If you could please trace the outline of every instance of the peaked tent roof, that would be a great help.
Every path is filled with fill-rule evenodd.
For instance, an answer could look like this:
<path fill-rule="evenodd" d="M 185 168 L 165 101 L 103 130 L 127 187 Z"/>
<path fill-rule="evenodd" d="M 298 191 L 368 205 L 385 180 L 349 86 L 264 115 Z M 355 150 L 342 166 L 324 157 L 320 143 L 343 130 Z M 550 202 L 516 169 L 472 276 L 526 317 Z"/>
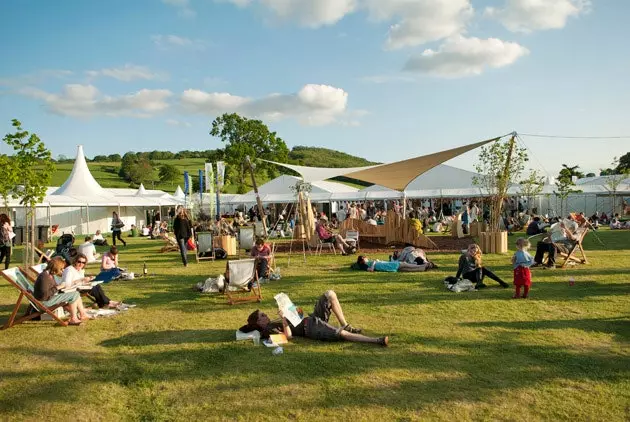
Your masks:
<path fill-rule="evenodd" d="M 178 186 L 176 190 L 173 195 L 174 198 L 179 199 L 184 199 L 185 197 L 185 195 L 183 191 L 179 185 Z"/>
<path fill-rule="evenodd" d="M 147 193 L 145 188 L 142 182 L 138 190 L 135 194 L 135 196 L 143 196 Z"/>
<path fill-rule="evenodd" d="M 77 145 L 77 154 L 71 174 L 62 186 L 53 193 L 53 195 L 78 196 L 91 196 L 110 197 L 112 195 L 102 188 L 92 175 L 87 165 L 82 145 Z"/>
<path fill-rule="evenodd" d="M 387 164 L 356 168 L 335 169 L 298 166 L 274 162 L 272 163 L 289 168 L 301 174 L 305 182 L 319 181 L 338 176 L 344 176 L 376 184 L 399 191 L 404 191 L 413 180 L 440 164 L 469 151 L 491 142 L 498 141 L 501 137 L 491 139 L 440 152 Z"/>

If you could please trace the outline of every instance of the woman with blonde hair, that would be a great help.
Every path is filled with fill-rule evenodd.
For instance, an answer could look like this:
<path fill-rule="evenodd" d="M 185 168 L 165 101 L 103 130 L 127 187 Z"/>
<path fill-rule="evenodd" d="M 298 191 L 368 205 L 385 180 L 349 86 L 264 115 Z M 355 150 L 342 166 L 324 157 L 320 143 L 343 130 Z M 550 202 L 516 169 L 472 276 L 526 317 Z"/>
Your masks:
<path fill-rule="evenodd" d="M 0 262 L 5 259 L 5 269 L 9 269 L 12 248 L 13 236 L 12 237 L 13 231 L 11 225 L 11 221 L 8 215 L 4 213 L 0 214 Z"/>
<path fill-rule="evenodd" d="M 63 258 L 59 257 L 55 257 L 49 261 L 46 269 L 40 273 L 35 282 L 34 287 L 34 297 L 43 303 L 46 307 L 51 307 L 60 303 L 68 303 L 64 308 L 69 311 L 71 316 L 68 325 L 80 325 L 81 322 L 91 318 L 86 314 L 79 292 L 75 290 L 70 292 L 59 292 L 59 288 L 54 277 L 61 276 L 65 267 L 65 262 Z"/>
<path fill-rule="evenodd" d="M 458 269 L 456 279 L 461 277 L 470 281 L 475 284 L 477 290 L 479 289 L 487 287 L 483 282 L 484 277 L 488 277 L 493 280 L 497 281 L 504 289 L 510 286 L 482 264 L 482 253 L 480 247 L 476 244 L 470 244 L 464 253 L 460 256 Z"/>

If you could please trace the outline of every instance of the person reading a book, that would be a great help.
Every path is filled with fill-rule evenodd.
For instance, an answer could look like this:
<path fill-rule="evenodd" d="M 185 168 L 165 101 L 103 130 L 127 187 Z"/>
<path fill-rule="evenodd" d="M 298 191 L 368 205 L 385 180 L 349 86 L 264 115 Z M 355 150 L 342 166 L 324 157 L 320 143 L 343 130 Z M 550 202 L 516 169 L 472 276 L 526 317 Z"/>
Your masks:
<path fill-rule="evenodd" d="M 73 261 L 73 265 L 66 267 L 63 271 L 61 281 L 58 286 L 58 290 L 70 290 L 75 289 L 79 286 L 88 284 L 94 280 L 94 277 L 86 277 L 84 271 L 87 260 L 86 256 L 82 254 L 77 254 Z M 111 301 L 105 294 L 100 284 L 93 285 L 88 292 L 89 295 L 94 298 L 99 308 L 109 307 L 110 308 L 115 308 L 121 303 L 119 302 Z"/>
<path fill-rule="evenodd" d="M 360 334 L 362 330 L 354 327 L 347 323 L 337 296 L 333 290 L 329 290 L 322 294 L 316 303 L 313 313 L 303 318 L 301 322 L 295 326 L 279 311 L 281 319 L 272 321 L 266 314 L 258 309 L 249 315 L 246 325 L 242 326 L 239 330 L 243 332 L 260 331 L 262 339 L 267 339 L 272 334 L 284 334 L 289 340 L 293 337 L 304 337 L 315 340 L 326 341 L 345 341 L 377 344 L 383 346 L 388 346 L 388 336 L 378 338 L 370 337 Z M 341 326 L 337 327 L 329 324 L 330 314 L 334 314 Z"/>

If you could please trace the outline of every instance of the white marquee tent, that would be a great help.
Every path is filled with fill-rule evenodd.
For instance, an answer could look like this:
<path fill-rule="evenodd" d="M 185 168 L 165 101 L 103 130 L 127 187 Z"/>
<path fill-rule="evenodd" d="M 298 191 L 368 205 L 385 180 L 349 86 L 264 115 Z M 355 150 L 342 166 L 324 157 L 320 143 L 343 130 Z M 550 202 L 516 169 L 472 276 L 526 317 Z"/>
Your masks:
<path fill-rule="evenodd" d="M 58 188 L 49 188 L 43 202 L 37 205 L 36 214 L 36 226 L 58 226 L 57 233 L 71 232 L 76 235 L 89 234 L 99 230 L 105 233 L 110 231 L 113 210 L 117 212 L 126 224 L 125 229 L 129 229 L 132 224 L 141 224 L 145 219 L 145 211 L 150 209 L 158 210 L 164 207 L 176 206 L 183 203 L 184 200 L 159 190 L 146 190 L 143 185 L 138 189 L 113 189 L 102 188 L 91 174 L 86 162 L 83 147 L 79 144 L 77 154 L 71 174 L 62 186 Z M 8 205 L 13 211 L 12 218 L 17 226 L 24 226 L 25 222 L 24 210 L 17 198 L 11 198 Z"/>

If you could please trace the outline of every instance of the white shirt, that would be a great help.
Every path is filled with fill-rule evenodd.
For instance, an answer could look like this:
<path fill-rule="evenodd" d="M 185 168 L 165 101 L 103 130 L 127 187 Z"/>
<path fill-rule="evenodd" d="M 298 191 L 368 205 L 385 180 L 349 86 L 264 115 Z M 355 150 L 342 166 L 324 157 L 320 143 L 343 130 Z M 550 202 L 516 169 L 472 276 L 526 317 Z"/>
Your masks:
<path fill-rule="evenodd" d="M 59 283 L 59 289 L 69 289 L 74 285 L 79 283 L 77 282 L 85 277 L 84 270 L 77 270 L 74 266 L 70 266 L 65 268 L 62 274 L 61 283 Z"/>
<path fill-rule="evenodd" d="M 93 236 L 93 240 L 104 240 L 103 236 L 101 234 L 97 234 Z"/>
<path fill-rule="evenodd" d="M 98 260 L 98 254 L 96 253 L 96 249 L 94 245 L 90 242 L 84 242 L 86 243 L 80 245 L 78 248 L 78 253 L 86 255 L 88 262 L 94 262 Z"/>

